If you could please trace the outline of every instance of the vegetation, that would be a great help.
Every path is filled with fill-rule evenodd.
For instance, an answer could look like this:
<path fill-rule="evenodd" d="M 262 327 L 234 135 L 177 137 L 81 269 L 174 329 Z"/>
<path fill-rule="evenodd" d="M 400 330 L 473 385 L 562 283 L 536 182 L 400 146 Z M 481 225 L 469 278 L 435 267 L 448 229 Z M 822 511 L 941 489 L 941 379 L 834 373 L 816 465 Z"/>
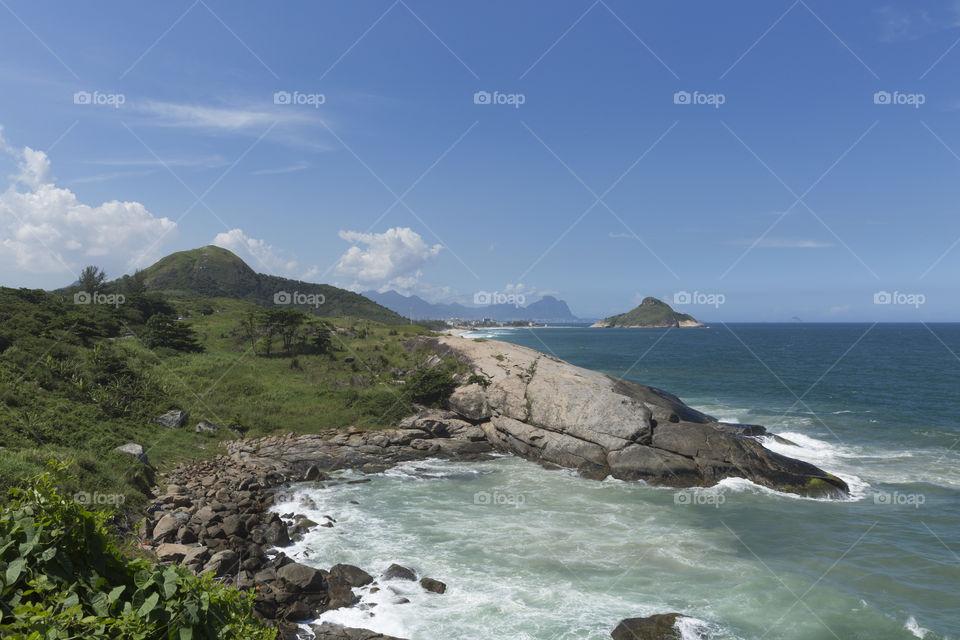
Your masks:
<path fill-rule="evenodd" d="M 144 291 L 176 298 L 230 298 L 272 307 L 287 294 L 291 297 L 283 302 L 284 306 L 327 317 L 349 317 L 366 319 L 386 324 L 398 325 L 410 322 L 398 314 L 358 294 L 328 285 L 310 283 L 257 273 L 241 259 L 228 250 L 213 245 L 171 254 L 133 276 L 124 277 L 104 285 L 104 289 L 124 293 L 126 288 L 139 285 Z M 298 305 L 292 294 L 298 294 L 298 299 L 310 300 Z M 76 287 L 62 291 L 73 296 Z"/>
<path fill-rule="evenodd" d="M 123 494 L 126 508 L 134 509 L 146 502 L 143 493 L 153 482 L 151 469 L 112 449 L 131 441 L 143 445 L 153 467 L 163 470 L 183 461 L 217 455 L 217 443 L 225 438 L 294 431 L 308 433 L 353 426 L 370 429 L 389 427 L 413 412 L 412 402 L 438 403 L 450 387 L 448 380 L 407 384 L 430 354 L 406 349 L 403 342 L 429 331 L 416 325 L 387 325 L 367 320 L 316 317 L 290 309 L 265 309 L 249 302 L 218 298 L 163 299 L 155 294 L 137 292 L 137 275 L 127 279 L 127 301 L 122 305 L 74 304 L 72 295 L 62 296 L 36 290 L 0 288 L 0 448 L 0 492 L 21 478 L 41 472 L 45 458 L 76 459 L 76 480 L 69 490 Z M 189 421 L 184 428 L 167 430 L 151 421 L 172 407 L 188 411 Z M 193 426 L 202 418 L 220 427 L 219 432 L 195 433 Z M 464 368 L 450 358 L 437 368 L 448 376 Z M 255 339 L 252 344 L 247 331 L 252 319 Z"/>
<path fill-rule="evenodd" d="M 64 465 L 54 465 L 53 472 L 44 472 L 26 483 L 25 488 L 11 490 L 11 500 L 0 508 L 0 636 L 17 640 L 100 638 L 121 640 L 202 639 L 272 640 L 277 633 L 253 618 L 253 592 L 241 592 L 216 582 L 210 574 L 198 578 L 182 566 L 155 567 L 143 560 L 125 558 L 105 526 L 106 514 L 91 512 L 60 494 L 54 484 L 63 478 Z"/>
<path fill-rule="evenodd" d="M 676 327 L 682 322 L 697 322 L 691 315 L 676 312 L 667 304 L 653 297 L 645 297 L 639 306 L 628 312 L 606 318 L 603 322 L 606 326 L 617 327 Z"/>

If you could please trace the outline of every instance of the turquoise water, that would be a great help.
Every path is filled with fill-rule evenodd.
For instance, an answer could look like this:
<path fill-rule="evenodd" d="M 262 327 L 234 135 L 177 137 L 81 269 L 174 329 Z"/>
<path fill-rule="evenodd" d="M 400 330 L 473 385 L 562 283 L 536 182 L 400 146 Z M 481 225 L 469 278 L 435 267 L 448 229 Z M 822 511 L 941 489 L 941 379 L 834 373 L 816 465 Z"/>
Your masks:
<path fill-rule="evenodd" d="M 312 532 L 291 551 L 303 561 L 325 567 L 346 561 L 376 572 L 397 561 L 449 584 L 446 595 L 427 594 L 402 582 L 364 596 L 363 608 L 326 613 L 323 618 L 409 638 L 602 639 L 624 617 L 678 610 L 694 618 L 683 631 L 686 638 L 740 639 L 960 638 L 960 359 L 960 325 L 735 325 L 693 330 L 606 330 L 568 329 L 492 330 L 482 335 L 528 346 L 583 366 L 664 388 L 696 407 L 722 419 L 763 424 L 799 446 L 768 445 L 785 454 L 808 460 L 846 479 L 854 491 L 849 501 L 826 502 L 779 494 L 736 479 L 713 488 L 681 491 L 610 480 L 598 483 L 508 457 L 482 463 L 424 462 L 395 468 L 365 484 L 303 490 L 318 507 L 282 503 L 276 509 L 336 518 L 336 527 Z"/>

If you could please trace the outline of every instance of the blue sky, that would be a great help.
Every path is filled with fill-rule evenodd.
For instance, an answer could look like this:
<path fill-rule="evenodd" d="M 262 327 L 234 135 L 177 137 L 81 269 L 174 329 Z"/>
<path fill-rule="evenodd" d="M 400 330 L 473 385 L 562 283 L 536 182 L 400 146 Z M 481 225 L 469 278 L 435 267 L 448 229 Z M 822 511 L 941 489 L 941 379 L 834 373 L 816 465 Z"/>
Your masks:
<path fill-rule="evenodd" d="M 592 318 L 626 310 L 645 295 L 703 294 L 677 308 L 714 321 L 944 321 L 960 319 L 956 282 L 960 263 L 960 110 L 960 3 L 783 1 L 699 2 L 558 1 L 542 2 L 252 2 L 77 3 L 7 0 L 0 1 L 0 266 L 3 285 L 53 288 L 71 282 L 82 265 L 100 264 L 114 277 L 170 252 L 215 243 L 234 250 L 257 270 L 362 289 L 392 288 L 436 301 L 470 301 L 476 291 L 551 293 L 567 300 L 576 314 Z M 889 291 L 892 304 L 874 304 L 874 295 Z"/>

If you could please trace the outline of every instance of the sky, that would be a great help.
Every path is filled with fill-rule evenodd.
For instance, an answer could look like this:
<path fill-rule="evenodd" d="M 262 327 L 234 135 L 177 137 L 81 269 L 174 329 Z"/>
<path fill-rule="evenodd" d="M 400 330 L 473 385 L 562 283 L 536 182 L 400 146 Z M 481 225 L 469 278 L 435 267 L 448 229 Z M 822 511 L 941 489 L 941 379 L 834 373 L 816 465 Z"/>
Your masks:
<path fill-rule="evenodd" d="M 112 278 L 145 266 L 170 252 L 215 244 L 232 250 L 259 271 L 359 290 L 395 290 L 438 302 L 471 302 L 479 292 L 561 297 L 579 317 L 597 318 L 625 311 L 650 294 L 707 321 L 959 321 L 960 256 L 960 2 L 783 0 L 648 2 L 589 0 L 446 2 L 415 0 L 250 2 L 235 0 L 174 0 L 163 3 L 0 1 L 0 285 L 53 288 L 72 283 L 83 266 L 96 263 Z"/>

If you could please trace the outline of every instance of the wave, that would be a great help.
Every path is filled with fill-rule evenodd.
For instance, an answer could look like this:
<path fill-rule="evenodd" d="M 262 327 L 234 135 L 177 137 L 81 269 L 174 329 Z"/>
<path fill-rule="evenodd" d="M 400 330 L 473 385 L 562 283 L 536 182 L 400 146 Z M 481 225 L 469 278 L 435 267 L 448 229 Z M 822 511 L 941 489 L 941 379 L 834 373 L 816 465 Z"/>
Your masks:
<path fill-rule="evenodd" d="M 921 639 L 925 638 L 930 632 L 929 630 L 924 628 L 919 625 L 915 617 L 910 616 L 905 624 L 905 628 L 915 637 Z"/>

